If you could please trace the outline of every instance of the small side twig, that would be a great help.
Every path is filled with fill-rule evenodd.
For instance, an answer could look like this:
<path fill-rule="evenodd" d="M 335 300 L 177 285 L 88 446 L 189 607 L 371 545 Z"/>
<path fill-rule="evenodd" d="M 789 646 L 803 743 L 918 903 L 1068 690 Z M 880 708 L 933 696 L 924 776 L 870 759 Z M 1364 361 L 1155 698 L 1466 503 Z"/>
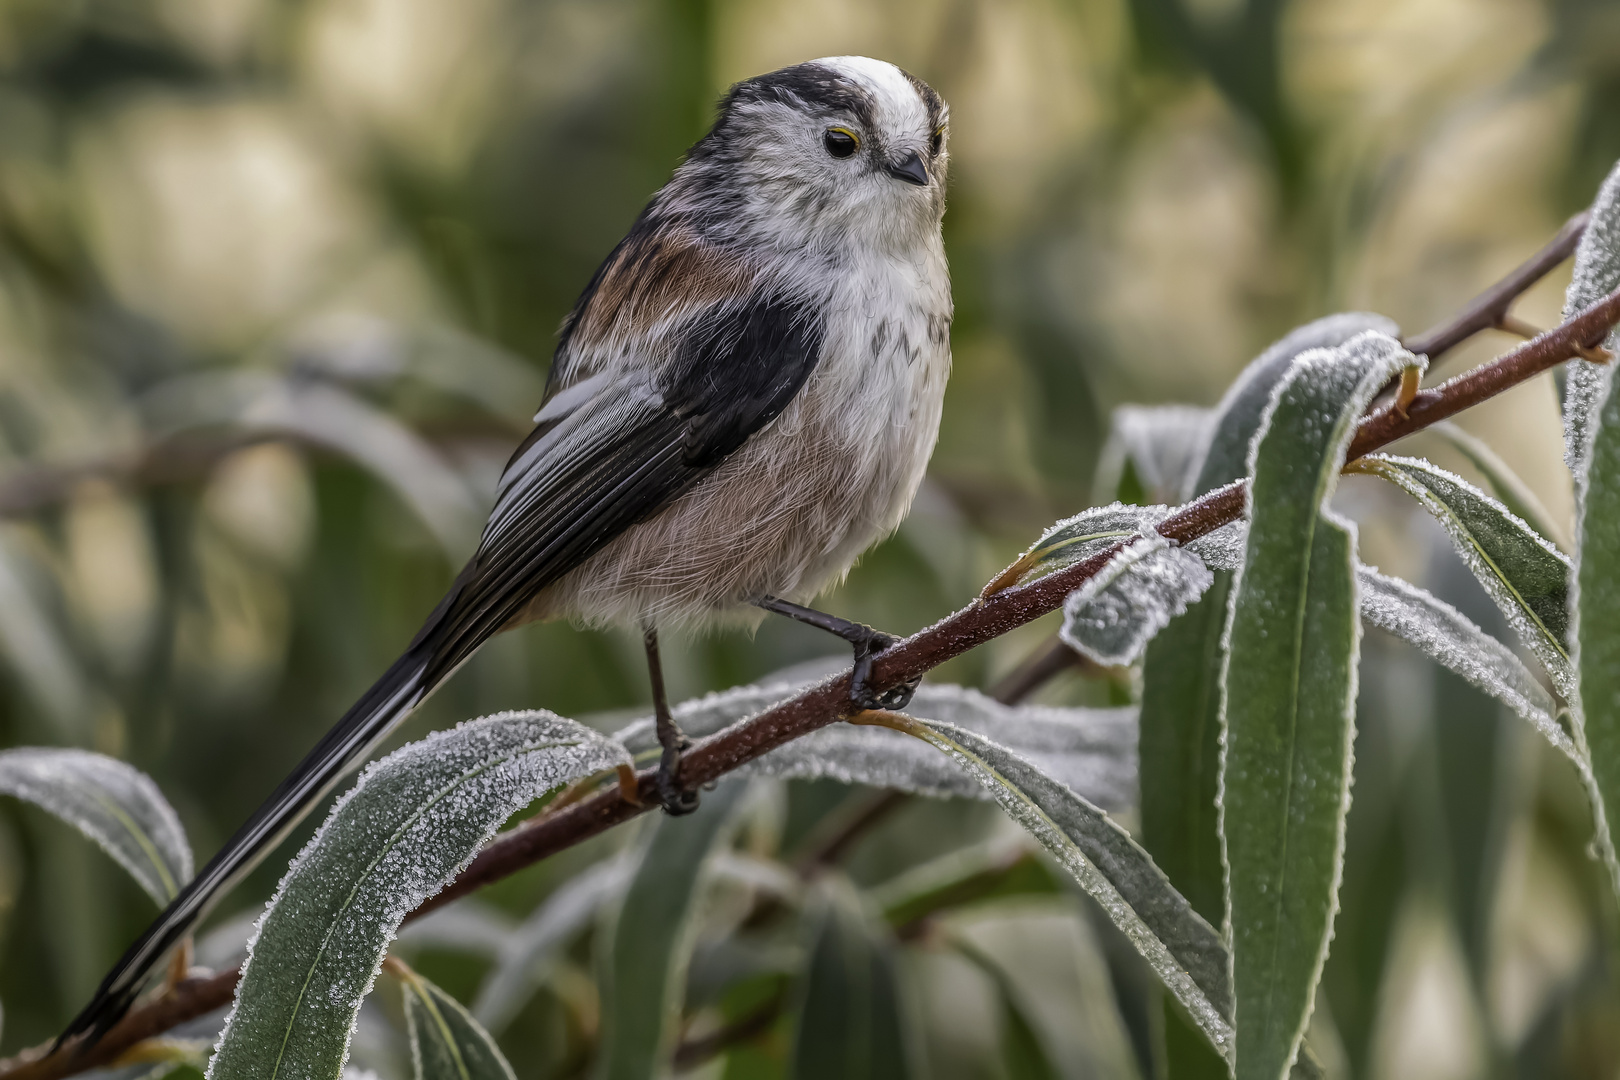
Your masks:
<path fill-rule="evenodd" d="M 1521 295 L 1574 252 L 1590 221 L 1590 211 L 1582 211 L 1569 219 L 1556 236 L 1539 251 L 1472 301 L 1456 316 L 1437 326 L 1404 342 L 1406 348 L 1414 354 L 1426 355 L 1433 361 L 1474 334 L 1487 329 L 1500 328 L 1512 305 Z"/>

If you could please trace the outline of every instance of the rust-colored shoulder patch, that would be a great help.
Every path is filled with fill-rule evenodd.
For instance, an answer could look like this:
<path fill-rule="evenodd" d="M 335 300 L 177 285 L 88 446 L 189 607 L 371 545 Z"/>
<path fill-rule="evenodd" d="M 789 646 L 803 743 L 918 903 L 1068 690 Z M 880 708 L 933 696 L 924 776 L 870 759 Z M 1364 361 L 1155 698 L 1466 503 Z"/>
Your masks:
<path fill-rule="evenodd" d="M 682 226 L 633 232 L 604 265 L 593 291 L 580 310 L 571 336 L 573 348 L 588 350 L 597 342 L 649 333 L 657 323 L 690 314 L 747 291 L 753 274 L 741 260 L 728 256 Z"/>

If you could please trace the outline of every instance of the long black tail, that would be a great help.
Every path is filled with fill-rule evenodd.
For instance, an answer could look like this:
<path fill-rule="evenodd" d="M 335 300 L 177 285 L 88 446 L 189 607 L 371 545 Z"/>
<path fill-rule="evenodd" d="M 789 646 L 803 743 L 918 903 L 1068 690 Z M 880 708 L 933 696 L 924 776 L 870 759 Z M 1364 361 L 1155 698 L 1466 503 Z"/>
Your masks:
<path fill-rule="evenodd" d="M 428 671 L 432 649 L 419 638 L 330 730 L 232 838 L 184 888 L 110 971 L 91 1000 L 58 1039 L 57 1045 L 87 1032 L 93 1043 L 126 1013 L 156 966 L 205 917 L 215 901 L 271 851 L 323 795 L 367 754 L 429 691 L 436 676 Z"/>

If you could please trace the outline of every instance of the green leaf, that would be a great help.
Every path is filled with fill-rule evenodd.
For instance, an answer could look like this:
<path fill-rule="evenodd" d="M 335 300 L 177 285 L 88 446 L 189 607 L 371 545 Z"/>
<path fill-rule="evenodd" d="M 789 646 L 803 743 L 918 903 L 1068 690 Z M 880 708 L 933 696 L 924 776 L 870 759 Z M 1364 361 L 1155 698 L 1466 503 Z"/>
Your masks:
<path fill-rule="evenodd" d="M 1326 510 L 1357 417 L 1389 377 L 1418 361 L 1387 336 L 1368 333 L 1333 351 L 1302 355 L 1278 389 L 1268 420 L 1253 448 L 1247 552 L 1233 589 L 1223 690 L 1222 837 L 1226 866 L 1236 1036 L 1235 1077 L 1269 1080 L 1285 1075 L 1298 1054 L 1328 947 L 1342 868 L 1345 817 L 1348 810 L 1359 638 L 1353 528 Z"/>
<path fill-rule="evenodd" d="M 1049 527 L 1033 545 L 985 588 L 987 595 L 1016 584 L 1021 584 L 1082 562 L 1119 542 L 1144 533 L 1163 519 L 1169 510 L 1162 506 L 1142 506 L 1114 503 L 1107 506 L 1090 508 Z"/>
<path fill-rule="evenodd" d="M 1557 719 L 1558 707 L 1553 698 L 1511 649 L 1485 632 L 1462 613 L 1424 590 L 1361 565 L 1357 571 L 1360 592 L 1360 613 L 1365 621 L 1407 641 L 1439 664 L 1510 707 L 1575 764 L 1584 775 L 1588 770 L 1583 756 Z"/>
<path fill-rule="evenodd" d="M 1569 560 L 1546 539 L 1493 498 L 1454 475 L 1421 459 L 1371 454 L 1351 464 L 1348 470 L 1382 477 L 1409 493 L 1442 524 L 1460 556 L 1552 679 L 1561 696 L 1572 696 L 1573 676 L 1567 652 Z"/>
<path fill-rule="evenodd" d="M 1211 422 L 1210 442 L 1199 460 L 1193 485 L 1187 497 L 1201 495 L 1246 476 L 1251 446 L 1278 384 L 1288 374 L 1295 358 L 1310 350 L 1336 347 L 1367 331 L 1376 331 L 1394 339 L 1400 333 L 1395 323 L 1383 316 L 1369 313 L 1351 312 L 1326 316 L 1294 329 L 1252 361 L 1232 384 L 1217 407 Z"/>
<path fill-rule="evenodd" d="M 1212 575 L 1198 556 L 1152 532 L 1131 542 L 1092 577 L 1066 598 L 1060 637 L 1075 650 L 1102 666 L 1120 666 L 1135 663 L 1154 636 L 1200 597 L 1212 582 Z"/>
<path fill-rule="evenodd" d="M 1581 310 L 1599 300 L 1620 285 L 1620 163 L 1616 164 L 1603 182 L 1592 205 L 1589 223 L 1576 249 L 1571 281 L 1566 293 L 1562 321 L 1566 321 Z M 1575 474 L 1581 475 L 1608 383 L 1606 367 L 1580 359 L 1568 360 L 1564 400 L 1564 418 L 1567 462 Z M 1612 350 L 1620 346 L 1620 330 L 1611 330 L 1604 344 Z"/>
<path fill-rule="evenodd" d="M 192 851 L 177 816 L 150 778 L 122 761 L 88 751 L 45 748 L 23 748 L 0 752 L 0 792 L 32 802 L 81 831 L 111 855 L 160 906 L 168 903 L 193 873 Z"/>
<path fill-rule="evenodd" d="M 797 1080 L 817 1080 L 834 1077 L 846 1080 L 900 1080 L 913 1074 L 911 1050 L 892 943 L 883 924 L 867 913 L 854 889 L 840 877 L 831 876 L 820 885 L 818 901 L 811 906 L 809 959 L 803 980 L 789 1075 Z"/>
<path fill-rule="evenodd" d="M 1217 927 L 1225 921 L 1225 903 L 1217 808 L 1220 719 L 1220 674 L 1225 659 L 1222 644 L 1232 573 L 1219 570 L 1209 591 L 1154 639 L 1145 654 L 1140 722 L 1141 815 L 1143 843 L 1161 869 L 1202 917 Z"/>
<path fill-rule="evenodd" d="M 1217 569 L 1209 592 L 1156 636 L 1144 654 L 1140 724 L 1143 842 L 1161 868 L 1201 915 L 1220 926 L 1226 913 L 1216 804 L 1221 670 L 1224 663 L 1223 633 L 1232 575 Z M 1336 346 L 1369 329 L 1395 336 L 1399 329 L 1384 316 L 1341 312 L 1296 328 L 1256 358 L 1231 386 L 1208 421 L 1207 444 L 1197 456 L 1186 497 L 1199 496 L 1245 476 L 1249 451 L 1275 389 L 1298 355 L 1311 349 Z"/>
<path fill-rule="evenodd" d="M 1559 525 L 1532 490 L 1488 444 L 1448 420 L 1432 425 L 1429 430 L 1443 438 L 1467 459 L 1484 476 L 1496 498 L 1513 514 L 1527 522 L 1534 530 L 1564 551 L 1569 549 L 1566 529 Z"/>
<path fill-rule="evenodd" d="M 1015 754 L 977 734 L 948 724 L 897 717 L 888 722 L 948 753 L 994 796 L 1004 810 L 1036 838 L 1124 932 L 1169 990 L 1179 999 L 1205 1036 L 1219 1049 L 1231 1045 L 1230 1000 L 1226 950 L 1217 932 L 1176 892 L 1147 854 L 1107 815 Z"/>
<path fill-rule="evenodd" d="M 293 862 L 259 924 L 210 1074 L 213 1080 L 284 1077 L 335 1080 L 341 1073 L 359 1006 L 371 988 L 387 948 L 405 915 L 452 880 L 507 818 L 549 790 L 629 761 L 621 745 L 572 721 L 541 711 L 505 713 L 469 722 L 410 745 L 371 765 Z"/>
<path fill-rule="evenodd" d="M 401 964 L 400 978 L 415 1080 L 516 1080 L 515 1074 L 491 1036 L 462 1005 L 436 985 Z"/>
<path fill-rule="evenodd" d="M 722 847 L 736 805 L 748 784 L 732 778 L 704 796 L 697 812 L 680 818 L 660 815 L 647 828 L 638 865 L 604 940 L 606 948 L 601 960 L 602 1039 L 595 1075 L 601 1080 L 650 1080 L 668 1070 L 678 1034 L 687 968 L 691 958 L 697 902 L 710 858 Z"/>
<path fill-rule="evenodd" d="M 1576 654 L 1574 663 L 1578 676 L 1577 738 L 1583 740 L 1591 765 L 1595 794 L 1596 833 L 1617 890 L 1620 895 L 1620 857 L 1615 850 L 1612 828 L 1620 819 L 1620 397 L 1613 392 L 1611 377 L 1605 376 L 1600 408 L 1584 465 L 1583 496 L 1580 501 L 1574 610 Z"/>
<path fill-rule="evenodd" d="M 158 434 L 169 435 L 226 424 L 244 432 L 289 436 L 349 458 L 392 489 L 452 557 L 462 558 L 476 545 L 480 518 L 470 489 L 437 449 L 394 417 L 334 384 L 306 377 L 292 378 L 259 370 L 187 375 L 167 382 L 148 395 L 148 410 Z"/>

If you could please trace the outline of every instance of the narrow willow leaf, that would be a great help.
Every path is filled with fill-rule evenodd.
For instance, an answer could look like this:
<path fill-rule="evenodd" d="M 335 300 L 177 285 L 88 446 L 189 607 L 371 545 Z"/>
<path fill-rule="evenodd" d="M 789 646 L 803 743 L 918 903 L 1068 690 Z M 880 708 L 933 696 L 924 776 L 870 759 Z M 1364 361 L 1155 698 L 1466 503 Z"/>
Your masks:
<path fill-rule="evenodd" d="M 1466 458 L 1484 476 L 1496 498 L 1513 514 L 1527 522 L 1532 529 L 1566 552 L 1570 549 L 1566 528 L 1557 523 L 1533 491 L 1488 444 L 1448 420 L 1431 426 L 1429 430 L 1443 438 Z"/>
<path fill-rule="evenodd" d="M 505 713 L 465 723 L 405 747 L 368 767 L 292 864 L 261 919 L 209 1076 L 215 1080 L 278 1076 L 336 1080 L 342 1070 L 360 1004 L 372 987 L 386 950 L 405 914 L 442 889 L 511 815 L 541 795 L 565 783 L 610 769 L 629 760 L 621 745 L 574 722 L 543 711 Z"/>
<path fill-rule="evenodd" d="M 892 722 L 900 729 L 925 740 L 951 756 L 994 796 L 999 805 L 1042 844 L 1127 936 L 1169 990 L 1181 1002 L 1206 1038 L 1225 1055 L 1231 1045 L 1230 1000 L 1226 950 L 1215 930 L 1177 893 L 1145 852 L 1103 812 L 1014 753 L 973 732 L 948 724 L 897 717 Z"/>
<path fill-rule="evenodd" d="M 1288 373 L 1295 358 L 1310 350 L 1336 347 L 1367 331 L 1376 331 L 1394 339 L 1400 332 L 1395 323 L 1383 316 L 1369 313 L 1352 312 L 1330 315 L 1294 329 L 1251 362 L 1230 387 L 1214 411 L 1207 448 L 1201 453 L 1187 498 L 1204 494 L 1247 475 L 1249 450 L 1278 384 Z"/>
<path fill-rule="evenodd" d="M 1138 659 L 1151 639 L 1209 588 L 1213 578 L 1201 559 L 1187 550 L 1175 546 L 1155 533 L 1133 541 L 1099 572 L 1066 598 L 1060 635 L 1072 648 L 1103 666 L 1130 665 Z"/>
<path fill-rule="evenodd" d="M 986 596 L 1016 584 L 1022 584 L 1084 561 L 1118 543 L 1151 529 L 1169 513 L 1168 508 L 1160 505 L 1143 506 L 1115 503 L 1105 506 L 1095 507 L 1058 522 L 1048 528 L 1032 546 L 984 589 Z"/>
<path fill-rule="evenodd" d="M 46 748 L 22 748 L 0 752 L 0 792 L 34 803 L 81 831 L 110 854 L 160 906 L 168 903 L 193 874 L 193 855 L 178 817 L 150 778 L 122 761 L 88 751 Z"/>
<path fill-rule="evenodd" d="M 811 906 L 809 958 L 801 992 L 789 1076 L 798 1080 L 838 1077 L 842 1080 L 902 1080 L 913 1075 L 913 1059 L 892 944 L 883 925 L 867 913 L 854 889 L 840 878 L 830 877 L 821 885 L 820 902 Z"/>
<path fill-rule="evenodd" d="M 486 1028 L 499 1033 L 512 1021 L 542 981 L 546 968 L 571 938 L 590 925 L 603 905 L 618 897 L 630 878 L 631 863 L 623 859 L 612 859 L 597 864 L 563 883 L 507 938 L 492 970 L 484 979 L 473 1005 L 473 1014 Z"/>
<path fill-rule="evenodd" d="M 1132 708 L 1065 708 L 1003 705 L 975 690 L 947 684 L 922 684 L 908 708 L 914 714 L 990 734 L 1093 802 L 1120 810 L 1136 804 L 1136 710 Z M 984 790 L 946 760 L 914 740 L 881 728 L 835 724 L 780 747 L 738 771 L 738 776 L 763 775 L 787 779 L 832 779 L 938 797 L 986 798 Z M 704 737 L 796 694 L 803 684 L 780 683 L 761 687 L 740 687 L 683 703 L 672 710 L 677 721 L 691 737 Z M 639 758 L 652 759 L 658 751 L 651 718 L 624 727 L 615 736 Z"/>
<path fill-rule="evenodd" d="M 1397 372 L 1419 362 L 1387 336 L 1369 332 L 1336 349 L 1298 357 L 1279 389 L 1251 455 L 1251 489 L 1246 557 L 1233 587 L 1222 708 L 1221 826 L 1227 885 L 1236 1035 L 1235 1076 L 1240 1080 L 1273 1080 L 1287 1074 L 1299 1051 L 1329 943 L 1337 902 L 1349 792 L 1359 638 L 1353 528 L 1326 510 L 1356 420 L 1375 393 Z"/>
<path fill-rule="evenodd" d="M 1158 503 L 1179 501 L 1206 440 L 1211 410 L 1183 405 L 1159 406 L 1125 405 L 1112 410 L 1110 434 L 1099 457 L 1096 489 L 1099 502 L 1113 501 Z M 1145 499 L 1130 500 L 1121 483 L 1133 479 Z"/>
<path fill-rule="evenodd" d="M 259 371 L 187 376 L 167 383 L 149 395 L 147 404 L 154 428 L 165 434 L 228 423 L 242 430 L 293 437 L 349 458 L 385 483 L 407 504 L 447 552 L 460 559 L 476 544 L 480 515 L 468 487 L 433 447 L 393 417 L 335 385 L 307 378 L 292 379 Z"/>
<path fill-rule="evenodd" d="M 1576 249 L 1572 278 L 1567 290 L 1562 318 L 1565 322 L 1582 309 L 1598 301 L 1620 285 L 1620 163 L 1616 164 L 1604 181 L 1591 208 L 1590 222 Z M 1608 381 L 1605 366 L 1574 358 L 1568 362 L 1564 406 L 1566 460 L 1577 477 L 1581 474 Z M 1611 330 L 1604 345 L 1612 351 L 1620 346 L 1620 329 Z"/>
<path fill-rule="evenodd" d="M 490 1035 L 459 1002 L 416 972 L 404 969 L 400 977 L 415 1080 L 516 1080 L 513 1070 Z"/>
<path fill-rule="evenodd" d="M 1557 703 L 1513 651 L 1448 604 L 1420 588 L 1363 566 L 1357 568 L 1362 619 L 1408 642 L 1448 670 L 1510 707 L 1585 773 L 1584 758 L 1557 719 Z"/>
<path fill-rule="evenodd" d="M 1604 372 L 1598 388 L 1600 405 L 1583 465 L 1583 496 L 1579 501 L 1579 534 L 1574 605 L 1576 655 L 1575 666 L 1578 676 L 1577 738 L 1582 740 L 1590 760 L 1595 790 L 1594 811 L 1597 838 L 1608 865 L 1616 892 L 1620 896 L 1620 855 L 1615 849 L 1612 830 L 1620 819 L 1620 396 L 1613 392 L 1610 373 Z"/>
<path fill-rule="evenodd" d="M 1546 671 L 1561 695 L 1567 698 L 1573 693 L 1573 676 L 1567 653 L 1569 561 L 1553 545 L 1503 505 L 1464 480 L 1421 459 L 1372 454 L 1353 463 L 1348 470 L 1381 477 L 1408 492 L 1443 525 L 1460 556 Z"/>
<path fill-rule="evenodd" d="M 602 1036 L 595 1076 L 600 1080 L 650 1080 L 667 1072 L 677 1038 L 685 980 L 693 945 L 694 918 L 707 864 L 723 844 L 735 807 L 748 785 L 741 780 L 729 779 L 713 791 L 704 793 L 699 811 L 684 817 L 659 816 L 647 829 L 639 861 L 608 934 L 601 964 Z"/>
<path fill-rule="evenodd" d="M 1240 564 L 1245 533 L 1231 525 L 1195 545 L 1197 552 L 1216 573 L 1208 593 L 1156 636 L 1144 654 L 1140 724 L 1143 845 L 1199 914 L 1215 925 L 1223 925 L 1226 914 L 1217 807 L 1220 719 L 1220 677 L 1224 662 L 1224 630 L 1233 570 Z M 1376 314 L 1348 313 L 1329 316 L 1293 330 L 1251 363 L 1229 389 L 1209 422 L 1206 447 L 1198 454 L 1184 498 L 1199 496 L 1246 476 L 1248 453 L 1277 383 L 1286 375 L 1295 357 L 1311 349 L 1337 346 L 1368 329 L 1398 335 L 1396 324 Z M 1186 1020 L 1167 1005 L 1166 1038 L 1171 1078 L 1225 1074 L 1225 1066 L 1194 1038 Z"/>
<path fill-rule="evenodd" d="M 1219 570 L 1209 591 L 1154 639 L 1145 653 L 1140 724 L 1142 842 L 1172 883 L 1203 918 L 1218 926 L 1225 922 L 1225 899 L 1217 814 L 1220 718 L 1220 675 L 1224 660 L 1222 641 L 1232 573 Z"/>

